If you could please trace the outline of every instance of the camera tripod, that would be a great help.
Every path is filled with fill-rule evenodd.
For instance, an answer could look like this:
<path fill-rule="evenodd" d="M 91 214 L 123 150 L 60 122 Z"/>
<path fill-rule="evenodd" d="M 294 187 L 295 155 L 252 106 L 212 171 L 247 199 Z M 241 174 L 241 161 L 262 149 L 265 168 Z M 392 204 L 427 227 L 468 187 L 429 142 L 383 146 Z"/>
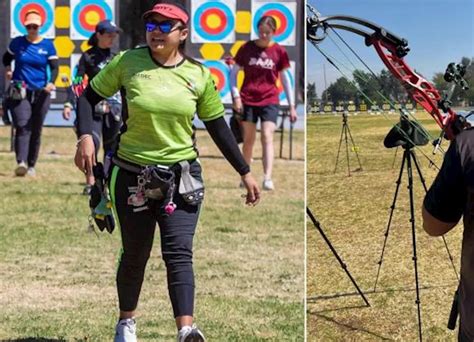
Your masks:
<path fill-rule="evenodd" d="M 370 304 L 354 279 L 347 268 L 347 266 L 340 257 L 325 234 L 321 227 L 320 223 L 316 219 L 309 208 L 310 207 L 306 207 L 307 213 L 315 227 L 319 232 L 330 249 L 338 261 L 341 267 L 345 272 L 356 289 L 360 296 L 361 296 L 367 307 L 370 307 Z"/>
<path fill-rule="evenodd" d="M 413 150 L 414 146 L 420 146 L 428 144 L 428 139 L 419 133 L 421 128 L 416 122 L 410 121 L 405 116 L 401 116 L 400 123 L 396 124 L 385 138 L 384 143 L 385 147 L 390 148 L 401 146 L 403 149 L 403 156 L 398 178 L 396 182 L 396 187 L 394 196 L 384 237 L 384 240 L 373 291 L 375 292 L 376 290 L 387 242 L 400 186 L 405 166 L 407 172 L 410 209 L 410 216 L 413 256 L 415 280 L 417 312 L 419 341 L 422 341 L 422 332 L 421 309 L 420 293 L 416 241 L 416 231 L 414 201 L 413 178 L 413 163 L 417 172 L 426 193 L 427 187 L 416 156 Z M 445 239 L 443 235 L 443 241 L 456 276 L 459 279 L 453 260 Z"/>
<path fill-rule="evenodd" d="M 354 140 L 351 133 L 348 122 L 347 113 L 343 111 L 342 116 L 342 126 L 339 144 L 334 172 L 336 174 L 337 170 L 342 142 L 344 137 L 346 153 L 347 164 L 348 172 L 348 176 L 351 176 L 350 166 L 349 151 L 349 144 L 348 137 L 349 137 L 352 145 L 352 149 L 355 153 L 359 166 L 360 167 L 354 171 L 361 171 L 362 167 L 361 163 Z"/>

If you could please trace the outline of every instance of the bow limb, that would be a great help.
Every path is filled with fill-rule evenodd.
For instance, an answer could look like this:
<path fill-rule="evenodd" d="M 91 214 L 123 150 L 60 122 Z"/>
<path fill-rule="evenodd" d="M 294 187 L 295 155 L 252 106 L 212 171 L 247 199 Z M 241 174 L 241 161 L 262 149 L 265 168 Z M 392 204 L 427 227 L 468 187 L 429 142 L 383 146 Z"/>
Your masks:
<path fill-rule="evenodd" d="M 412 99 L 423 107 L 433 118 L 438 125 L 444 130 L 450 141 L 454 136 L 450 126 L 456 117 L 456 113 L 451 108 L 447 108 L 447 112 L 443 113 L 439 108 L 439 104 L 442 98 L 440 93 L 431 83 L 411 69 L 404 60 L 403 57 L 398 56 L 399 47 L 391 42 L 380 39 L 375 34 L 369 39 L 369 43 L 374 46 L 377 53 L 390 72 L 401 82 Z"/>

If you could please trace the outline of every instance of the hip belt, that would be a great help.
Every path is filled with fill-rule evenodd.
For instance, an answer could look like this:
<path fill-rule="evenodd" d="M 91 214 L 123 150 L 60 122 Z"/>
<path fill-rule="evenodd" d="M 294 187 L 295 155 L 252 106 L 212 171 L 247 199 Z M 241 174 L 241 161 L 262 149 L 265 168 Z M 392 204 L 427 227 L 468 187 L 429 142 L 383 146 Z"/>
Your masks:
<path fill-rule="evenodd" d="M 187 204 L 194 205 L 198 205 L 203 201 L 204 195 L 204 186 L 201 180 L 194 177 L 191 173 L 191 167 L 194 161 L 182 161 L 171 166 L 157 165 L 153 165 L 143 166 L 128 162 L 116 156 L 112 156 L 112 162 L 120 168 L 133 173 L 137 174 L 137 192 L 129 197 L 128 204 L 135 206 L 141 206 L 145 204 L 146 199 L 157 200 L 162 200 L 166 203 L 163 209 L 166 215 L 171 215 L 176 208 L 176 204 L 173 201 L 173 196 L 176 186 L 178 187 L 178 192 Z M 179 181 L 177 185 L 176 179 Z"/>

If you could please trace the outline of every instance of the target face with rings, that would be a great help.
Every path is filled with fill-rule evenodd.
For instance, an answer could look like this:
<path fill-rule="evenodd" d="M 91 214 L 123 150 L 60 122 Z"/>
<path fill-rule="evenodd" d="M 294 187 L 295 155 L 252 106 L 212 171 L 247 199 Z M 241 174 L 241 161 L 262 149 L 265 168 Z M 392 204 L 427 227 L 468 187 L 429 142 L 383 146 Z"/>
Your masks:
<path fill-rule="evenodd" d="M 212 1 L 200 0 L 193 0 L 191 5 L 192 9 L 192 22 L 191 29 L 192 27 L 191 39 L 192 43 L 205 43 L 209 42 L 230 43 L 235 43 L 235 24 L 236 20 L 235 16 L 236 8 L 236 0 L 216 0 Z"/>
<path fill-rule="evenodd" d="M 207 60 L 200 60 L 210 71 L 220 95 L 223 103 L 228 104 L 232 103 L 231 95 L 230 90 L 229 73 L 229 69 L 225 61 Z"/>
<path fill-rule="evenodd" d="M 273 39 L 281 45 L 292 46 L 296 45 L 296 2 L 271 2 L 265 1 L 265 2 L 253 0 L 252 3 L 252 11 L 253 15 L 252 24 L 252 32 L 251 39 L 258 39 L 258 21 L 264 16 L 271 16 L 276 20 L 277 26 Z"/>
<path fill-rule="evenodd" d="M 41 14 L 42 24 L 39 33 L 46 38 L 55 38 L 54 17 L 55 0 L 10 0 L 10 11 L 11 25 L 10 34 L 11 38 L 27 34 L 27 31 L 23 24 L 27 12 L 31 10 L 35 10 Z"/>
<path fill-rule="evenodd" d="M 288 100 L 284 90 L 283 85 L 280 79 L 279 78 L 277 85 L 279 93 L 279 97 L 280 105 L 287 106 L 288 104 Z M 290 68 L 284 71 L 288 74 L 292 88 L 294 91 L 295 89 L 295 75 L 296 65 L 294 61 L 290 61 Z"/>
<path fill-rule="evenodd" d="M 71 24 L 70 37 L 74 40 L 87 40 L 95 31 L 95 26 L 101 21 L 107 19 L 114 20 L 114 11 L 115 5 L 113 0 L 71 0 Z"/>

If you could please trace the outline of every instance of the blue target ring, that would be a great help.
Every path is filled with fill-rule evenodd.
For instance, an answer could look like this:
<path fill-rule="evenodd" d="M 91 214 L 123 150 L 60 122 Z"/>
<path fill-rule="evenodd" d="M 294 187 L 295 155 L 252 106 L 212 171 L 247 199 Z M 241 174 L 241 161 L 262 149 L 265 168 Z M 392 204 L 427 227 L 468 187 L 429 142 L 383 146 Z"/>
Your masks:
<path fill-rule="evenodd" d="M 202 38 L 211 41 L 219 41 L 223 39 L 231 33 L 234 29 L 235 24 L 235 20 L 232 12 L 230 8 L 223 3 L 214 1 L 201 5 L 196 11 L 193 20 L 193 25 L 195 32 L 199 34 Z M 207 32 L 205 27 L 202 27 L 201 22 L 201 18 L 210 10 L 218 10 L 222 11 L 225 15 L 227 19 L 226 25 L 223 30 L 219 33 L 211 33 Z"/>
<path fill-rule="evenodd" d="M 295 81 L 293 76 L 291 72 L 291 68 L 290 68 L 286 70 L 285 69 L 285 73 L 287 73 L 289 77 L 291 85 L 292 85 L 292 89 L 295 89 Z M 280 92 L 279 101 L 282 102 L 286 99 L 286 100 L 290 100 L 288 99 L 287 98 L 283 87 L 282 85 L 283 90 Z"/>
<path fill-rule="evenodd" d="M 46 19 L 40 29 L 39 33 L 43 34 L 48 31 L 53 23 L 54 17 L 53 10 L 50 5 L 46 0 L 20 0 L 16 5 L 13 11 L 13 21 L 15 26 L 20 33 L 24 35 L 27 34 L 27 30 L 23 25 L 23 18 L 21 18 L 21 12 L 24 7 L 29 5 L 33 5 L 36 7 L 40 6 L 44 11 L 46 15 Z"/>
<path fill-rule="evenodd" d="M 113 15 L 112 10 L 108 4 L 104 1 L 98 0 L 82 0 L 75 8 L 73 14 L 73 24 L 75 28 L 82 36 L 88 37 L 94 32 L 92 32 L 84 27 L 81 22 L 80 19 L 81 14 L 84 9 L 87 9 L 87 6 L 98 6 L 104 11 L 106 19 L 113 20 Z"/>
<path fill-rule="evenodd" d="M 285 40 L 290 36 L 293 31 L 295 27 L 295 19 L 292 12 L 285 6 L 281 4 L 277 3 L 268 3 L 259 8 L 256 12 L 254 16 L 253 25 L 254 31 L 258 36 L 258 21 L 263 17 L 266 12 L 271 11 L 276 11 L 281 12 L 282 16 L 287 19 L 286 30 L 279 35 L 275 35 L 273 39 L 278 43 Z"/>
<path fill-rule="evenodd" d="M 229 79 L 228 80 L 229 71 L 228 66 L 224 62 L 212 60 L 204 60 L 203 63 L 211 72 L 211 74 L 217 76 L 219 80 L 219 84 L 216 85 L 220 94 L 222 98 L 229 94 L 230 90 Z"/>

